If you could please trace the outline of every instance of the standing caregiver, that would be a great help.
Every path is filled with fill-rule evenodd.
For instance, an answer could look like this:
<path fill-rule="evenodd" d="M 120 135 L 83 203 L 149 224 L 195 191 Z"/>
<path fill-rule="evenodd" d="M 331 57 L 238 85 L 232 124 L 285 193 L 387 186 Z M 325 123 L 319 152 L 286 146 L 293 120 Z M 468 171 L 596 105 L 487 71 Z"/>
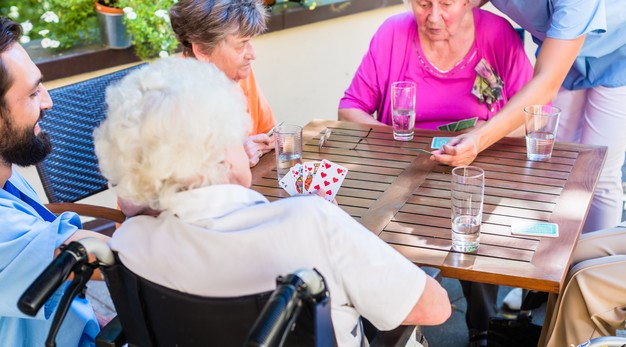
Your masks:
<path fill-rule="evenodd" d="M 433 159 L 452 165 L 465 165 L 473 161 L 479 152 L 485 149 L 523 123 L 523 107 L 532 104 L 545 104 L 551 102 L 562 110 L 557 139 L 561 141 L 608 146 L 608 153 L 583 232 L 596 230 L 614 226 L 620 222 L 622 212 L 623 194 L 621 183 L 621 173 L 626 147 L 626 137 L 622 135 L 626 129 L 626 1 L 620 0 L 491 0 L 492 4 L 515 21 L 532 35 L 539 46 L 533 77 L 492 119 L 483 126 L 453 139 L 441 150 L 435 152 Z"/>

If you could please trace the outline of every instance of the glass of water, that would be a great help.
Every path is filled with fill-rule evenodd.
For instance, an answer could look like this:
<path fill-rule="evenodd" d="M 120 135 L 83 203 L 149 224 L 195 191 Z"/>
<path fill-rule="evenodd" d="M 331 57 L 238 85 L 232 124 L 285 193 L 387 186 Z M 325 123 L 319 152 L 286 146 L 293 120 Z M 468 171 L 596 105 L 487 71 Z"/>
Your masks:
<path fill-rule="evenodd" d="M 483 203 L 484 195 L 484 173 L 483 169 L 473 166 L 455 167 L 452 171 L 451 199 L 452 205 L 451 217 L 452 223 L 452 250 L 459 252 L 474 252 L 479 248 L 480 228 L 482 220 Z"/>
<path fill-rule="evenodd" d="M 531 105 L 524 108 L 525 116 L 526 142 L 527 148 L 527 159 L 535 161 L 541 161 L 551 158 L 558 125 L 559 117 L 561 110 L 556 107 L 548 105 Z"/>
<path fill-rule="evenodd" d="M 302 127 L 295 125 L 283 124 L 275 128 L 274 132 L 274 136 L 276 136 L 275 147 L 277 166 L 277 178 L 280 181 L 284 175 L 288 173 L 290 168 L 299 163 L 301 163 L 302 153 Z"/>
<path fill-rule="evenodd" d="M 391 90 L 392 117 L 393 133 L 394 139 L 400 141 L 408 141 L 412 140 L 414 135 L 415 112 L 416 87 L 415 83 L 408 81 L 400 81 L 392 83 Z"/>

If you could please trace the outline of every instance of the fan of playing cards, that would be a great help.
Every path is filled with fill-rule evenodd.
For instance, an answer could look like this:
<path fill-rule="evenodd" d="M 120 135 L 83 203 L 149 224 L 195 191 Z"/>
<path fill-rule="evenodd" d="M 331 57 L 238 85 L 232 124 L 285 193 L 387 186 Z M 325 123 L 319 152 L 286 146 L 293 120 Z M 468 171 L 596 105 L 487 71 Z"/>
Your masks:
<path fill-rule="evenodd" d="M 325 159 L 321 161 L 307 162 L 293 166 L 289 171 L 279 182 L 280 186 L 291 195 L 297 195 L 312 194 L 318 191 L 323 192 L 324 198 L 329 201 L 333 201 L 341 185 L 347 174 L 348 170 L 344 167 Z"/>
<path fill-rule="evenodd" d="M 438 130 L 455 132 L 474 127 L 478 119 L 478 117 L 473 117 L 475 118 L 471 118 L 458 121 L 449 123 L 439 126 L 438 125 Z"/>

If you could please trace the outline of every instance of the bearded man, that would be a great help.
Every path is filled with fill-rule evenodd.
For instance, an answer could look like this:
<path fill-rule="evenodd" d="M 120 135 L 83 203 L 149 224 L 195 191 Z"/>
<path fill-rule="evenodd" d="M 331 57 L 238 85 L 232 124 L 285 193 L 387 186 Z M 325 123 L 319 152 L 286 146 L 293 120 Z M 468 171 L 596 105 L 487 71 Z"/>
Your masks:
<path fill-rule="evenodd" d="M 22 314 L 17 307 L 18 298 L 52 260 L 56 249 L 63 244 L 89 236 L 108 239 L 104 236 L 82 229 L 79 217 L 73 213 L 66 213 L 56 216 L 46 209 L 29 183 L 14 169 L 14 165 L 25 167 L 41 162 L 51 150 L 50 138 L 39 128 L 38 122 L 44 115 L 44 111 L 52 107 L 52 101 L 42 82 L 42 74 L 18 42 L 22 33 L 20 25 L 4 17 L 0 18 L 0 259 L 0 346 L 43 346 L 51 324 L 53 314 L 63 293 L 64 286 L 54 294 L 34 318 Z M 57 345 L 62 346 L 93 346 L 99 327 L 92 308 L 87 299 L 75 298 L 57 336 Z"/>

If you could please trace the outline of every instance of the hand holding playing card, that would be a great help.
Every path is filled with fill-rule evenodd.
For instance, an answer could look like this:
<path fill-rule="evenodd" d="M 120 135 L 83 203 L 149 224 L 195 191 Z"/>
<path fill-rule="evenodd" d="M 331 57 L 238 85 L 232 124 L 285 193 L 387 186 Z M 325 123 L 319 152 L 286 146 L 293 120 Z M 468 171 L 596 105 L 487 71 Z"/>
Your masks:
<path fill-rule="evenodd" d="M 452 166 L 460 166 L 469 165 L 475 159 L 479 152 L 479 142 L 480 138 L 472 132 L 464 133 L 449 140 L 443 147 L 432 152 L 433 156 L 431 158 L 438 162 Z"/>
<path fill-rule="evenodd" d="M 320 162 L 306 162 L 301 165 L 299 164 L 291 168 L 289 174 L 284 176 L 279 183 L 281 187 L 287 191 L 290 195 L 309 194 L 317 194 L 329 201 L 333 201 L 341 185 L 347 174 L 348 170 L 344 167 L 325 159 Z"/>

